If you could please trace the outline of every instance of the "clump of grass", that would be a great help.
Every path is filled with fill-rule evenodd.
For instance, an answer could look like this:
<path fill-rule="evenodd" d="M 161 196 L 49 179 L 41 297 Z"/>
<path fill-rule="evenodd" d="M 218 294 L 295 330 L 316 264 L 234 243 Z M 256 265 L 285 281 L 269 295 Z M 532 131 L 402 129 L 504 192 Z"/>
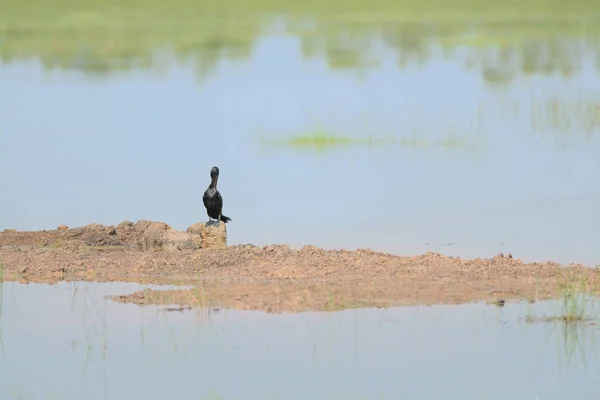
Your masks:
<path fill-rule="evenodd" d="M 537 317 L 528 312 L 525 318 L 526 322 L 561 322 L 569 324 L 589 321 L 596 318 L 596 305 L 599 299 L 596 293 L 588 291 L 588 277 L 582 274 L 575 275 L 573 271 L 568 270 L 563 274 L 562 281 L 559 285 L 559 290 L 560 310 L 555 314 L 551 316 Z"/>
<path fill-rule="evenodd" d="M 590 295 L 587 291 L 587 277 L 582 277 L 577 280 L 573 280 L 570 276 L 564 278 L 560 288 L 562 303 L 562 307 L 561 314 L 557 317 L 564 322 L 572 322 L 585 321 L 593 318 L 593 313 L 592 313 L 597 297 Z"/>
<path fill-rule="evenodd" d="M 569 268 L 565 270 L 558 288 L 558 295 L 557 310 L 553 315 L 538 317 L 529 309 L 524 320 L 529 323 L 538 322 L 550 323 L 551 328 L 557 329 L 557 353 L 560 365 L 564 362 L 568 368 L 575 359 L 579 359 L 580 363 L 585 367 L 587 363 L 587 357 L 590 353 L 597 358 L 596 338 L 597 330 L 591 321 L 597 318 L 596 305 L 599 299 L 596 291 L 589 290 L 589 281 L 587 275 L 581 271 L 576 271 Z"/>
<path fill-rule="evenodd" d="M 591 326 L 583 323 L 596 318 L 597 313 L 595 307 L 598 300 L 597 293 L 591 293 L 588 289 L 588 277 L 583 275 L 576 276 L 569 270 L 563 277 L 560 287 L 561 308 L 559 314 L 553 317 L 548 318 L 549 321 L 553 321 L 561 330 L 562 334 L 562 346 L 559 344 L 564 350 L 564 357 L 561 357 L 562 352 L 558 352 L 559 358 L 563 358 L 568 368 L 574 359 L 578 359 L 584 367 L 587 365 L 587 355 L 592 355 L 597 359 L 596 334 L 596 329 L 587 329 Z"/>

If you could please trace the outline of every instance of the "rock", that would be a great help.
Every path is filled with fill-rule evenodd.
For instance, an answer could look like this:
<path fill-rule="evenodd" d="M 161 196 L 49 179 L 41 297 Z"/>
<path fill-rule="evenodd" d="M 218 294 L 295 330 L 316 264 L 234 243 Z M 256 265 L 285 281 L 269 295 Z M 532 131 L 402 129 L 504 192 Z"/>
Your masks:
<path fill-rule="evenodd" d="M 117 232 L 115 226 L 106 226 L 96 223 L 92 223 L 82 228 L 78 228 L 71 230 L 71 237 L 81 236 L 81 239 L 86 246 L 121 246 L 125 244 L 116 234 Z"/>
<path fill-rule="evenodd" d="M 202 249 L 225 249 L 227 246 L 227 240 L 226 223 L 221 222 L 218 227 L 214 224 L 206 225 L 205 223 L 201 234 L 201 239 Z"/>
<path fill-rule="evenodd" d="M 186 232 L 188 233 L 201 235 L 204 230 L 205 226 L 205 223 L 196 223 L 187 228 Z"/>
<path fill-rule="evenodd" d="M 92 223 L 90 224 L 89 224 L 84 227 L 86 231 L 90 233 L 93 232 L 102 232 L 105 230 L 105 226 L 101 224 L 97 223 Z"/>
<path fill-rule="evenodd" d="M 146 237 L 150 238 L 151 237 L 155 237 L 163 235 L 163 233 L 169 229 L 168 225 L 161 223 L 151 223 L 143 232 L 143 236 Z"/>
<path fill-rule="evenodd" d="M 58 230 L 66 230 L 69 228 L 66 225 L 62 224 L 58 226 L 57 229 Z"/>
<path fill-rule="evenodd" d="M 65 237 L 70 238 L 74 238 L 82 235 L 86 232 L 86 228 L 84 227 L 76 227 L 78 228 L 74 228 L 66 230 L 61 232 Z"/>
<path fill-rule="evenodd" d="M 317 246 L 309 245 L 304 245 L 299 251 L 299 252 L 304 253 L 310 253 L 308 254 L 314 253 L 319 251 L 319 248 L 315 247 Z M 358 250 L 356 251 L 360 251 L 362 250 Z"/>
<path fill-rule="evenodd" d="M 158 250 L 162 249 L 164 243 L 163 236 L 165 229 L 163 229 L 166 224 L 160 223 L 156 223 L 148 221 L 139 221 L 134 225 L 135 229 L 141 232 L 141 236 L 138 238 L 137 247 L 143 251 L 154 250 Z"/>
<path fill-rule="evenodd" d="M 163 249 L 168 251 L 181 250 L 195 250 L 201 247 L 201 236 L 197 234 L 182 232 L 171 229 L 164 232 L 163 237 Z"/>
<path fill-rule="evenodd" d="M 149 228 L 153 230 L 154 231 L 165 231 L 172 228 L 169 225 L 163 222 L 155 222 L 144 220 L 140 220 L 133 225 L 134 227 L 137 231 L 146 232 Z"/>
<path fill-rule="evenodd" d="M 206 223 L 196 223 L 187 228 L 186 231 L 189 234 L 194 235 L 193 237 L 195 241 L 199 239 L 199 248 L 206 249 L 223 249 L 227 247 L 227 240 L 226 223 L 221 222 L 218 227 L 214 224 L 206 225 Z"/>
<path fill-rule="evenodd" d="M 133 226 L 137 230 L 143 230 L 142 234 L 137 243 L 137 248 L 146 251 L 152 250 L 155 251 L 169 251 L 194 250 L 202 247 L 202 243 L 201 235 L 192 229 L 192 232 L 183 232 L 177 231 L 166 224 L 161 222 L 139 221 Z"/>
<path fill-rule="evenodd" d="M 498 298 L 490 302 L 490 304 L 494 305 L 498 307 L 504 307 L 505 305 L 505 300 L 503 299 Z"/>

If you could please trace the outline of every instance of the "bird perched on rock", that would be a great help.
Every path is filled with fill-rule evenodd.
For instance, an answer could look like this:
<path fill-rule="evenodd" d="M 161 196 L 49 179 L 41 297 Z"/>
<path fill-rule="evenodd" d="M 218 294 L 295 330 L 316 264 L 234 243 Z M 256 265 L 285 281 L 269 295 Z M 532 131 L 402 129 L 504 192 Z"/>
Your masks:
<path fill-rule="evenodd" d="M 219 167 L 213 166 L 210 173 L 211 178 L 211 182 L 208 188 L 204 193 L 203 198 L 203 202 L 209 217 L 208 225 L 213 223 L 213 219 L 216 220 L 216 226 L 218 227 L 221 221 L 226 223 L 232 220 L 230 218 L 222 214 L 223 201 L 222 197 L 217 188 L 217 184 L 219 176 Z"/>

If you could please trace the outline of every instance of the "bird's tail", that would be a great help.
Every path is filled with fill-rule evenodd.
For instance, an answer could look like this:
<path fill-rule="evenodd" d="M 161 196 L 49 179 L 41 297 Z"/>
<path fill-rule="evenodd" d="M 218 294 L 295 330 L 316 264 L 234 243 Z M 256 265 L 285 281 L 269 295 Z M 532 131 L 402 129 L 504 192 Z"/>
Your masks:
<path fill-rule="evenodd" d="M 221 215 L 220 220 L 225 223 L 229 223 L 227 222 L 231 221 L 231 218 L 228 217 L 224 215 Z"/>

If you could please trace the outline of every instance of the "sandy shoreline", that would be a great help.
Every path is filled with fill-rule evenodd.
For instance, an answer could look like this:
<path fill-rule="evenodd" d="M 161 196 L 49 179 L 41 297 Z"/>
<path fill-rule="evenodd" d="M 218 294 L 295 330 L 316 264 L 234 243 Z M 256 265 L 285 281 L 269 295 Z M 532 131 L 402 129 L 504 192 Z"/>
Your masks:
<path fill-rule="evenodd" d="M 583 285 L 589 291 L 599 290 L 600 269 L 574 264 L 565 268 L 554 262 L 526 263 L 507 254 L 487 259 L 478 258 L 469 260 L 429 252 L 423 255 L 408 257 L 367 250 L 329 250 L 306 246 L 299 250 L 293 250 L 284 245 L 257 247 L 250 245 L 230 246 L 223 250 L 199 248 L 197 237 L 189 233 L 175 231 L 166 224 L 139 220 L 136 224 L 127 221 L 115 227 L 93 224 L 79 228 L 28 232 L 0 231 L 0 255 L 5 280 L 52 283 L 63 280 L 126 281 L 149 283 L 194 285 L 194 289 L 182 289 L 163 291 L 147 291 L 116 297 L 117 301 L 145 304 L 174 304 L 184 306 L 207 306 L 265 310 L 271 312 L 339 309 L 368 306 L 387 306 L 405 304 L 456 304 L 475 301 L 520 300 L 540 300 L 557 296 L 563 283 Z"/>

